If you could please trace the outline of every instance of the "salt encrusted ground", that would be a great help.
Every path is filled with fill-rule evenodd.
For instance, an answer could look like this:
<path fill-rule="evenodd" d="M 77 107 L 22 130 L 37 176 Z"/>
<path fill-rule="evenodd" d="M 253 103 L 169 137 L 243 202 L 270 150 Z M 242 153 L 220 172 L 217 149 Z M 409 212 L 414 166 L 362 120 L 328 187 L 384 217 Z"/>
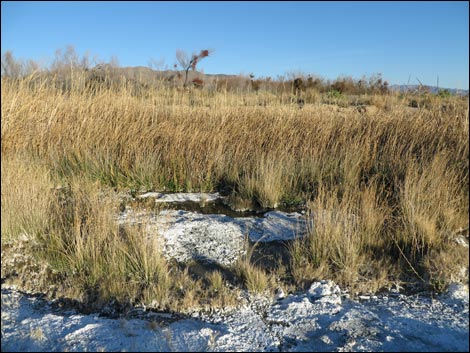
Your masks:
<path fill-rule="evenodd" d="M 212 313 L 196 312 L 184 318 L 174 317 L 170 314 L 146 312 L 143 308 L 135 308 L 133 313 L 118 319 L 105 318 L 98 314 L 86 315 L 61 308 L 54 303 L 2 286 L 1 351 L 463 351 L 469 351 L 469 300 L 468 285 L 453 284 L 447 293 L 436 297 L 428 293 L 406 296 L 395 290 L 379 296 L 362 296 L 360 301 L 352 301 L 331 281 L 314 282 L 308 291 L 275 299 L 244 293 L 241 306 L 233 310 Z M 164 210 L 156 214 L 128 209 L 117 217 L 120 224 L 140 224 L 144 226 L 148 237 L 163 237 L 165 256 L 182 261 L 193 259 L 205 260 L 223 265 L 231 264 L 246 251 L 245 239 L 266 242 L 292 239 L 303 234 L 307 226 L 305 216 L 299 213 L 269 212 L 259 217 L 235 217 L 178 210 Z M 146 194 L 141 197 L 154 197 L 165 202 L 210 202 L 220 196 L 213 194 L 180 194 L 169 196 Z M 347 217 L 346 222 L 354 221 L 354 217 Z M 333 217 L 330 213 L 319 217 Z"/>
<path fill-rule="evenodd" d="M 119 216 L 118 223 L 123 224 L 141 224 L 145 226 L 146 234 L 150 237 L 161 237 L 164 241 L 164 255 L 168 258 L 174 258 L 182 263 L 193 259 L 206 261 L 226 266 L 235 263 L 238 258 L 246 252 L 246 236 L 252 242 L 267 242 L 293 239 L 305 233 L 306 225 L 305 217 L 298 212 L 288 213 L 276 211 L 267 212 L 261 217 L 245 217 L 235 218 L 218 214 L 202 214 L 195 212 L 179 210 L 162 210 L 157 214 L 147 213 L 143 211 L 135 212 L 129 208 Z"/>
<path fill-rule="evenodd" d="M 154 313 L 143 313 L 139 319 L 109 319 L 94 315 L 82 315 L 72 311 L 58 310 L 49 302 L 8 289 L 2 289 L 1 351 L 463 351 L 469 350 L 468 286 L 453 285 L 448 293 L 434 298 L 424 295 L 405 296 L 398 293 L 391 293 L 360 302 L 347 299 L 331 281 L 313 283 L 310 291 L 287 297 L 273 302 L 266 298 L 246 296 L 245 305 L 231 313 L 215 313 L 211 314 L 195 313 L 190 317 L 172 322 L 165 317 Z"/>

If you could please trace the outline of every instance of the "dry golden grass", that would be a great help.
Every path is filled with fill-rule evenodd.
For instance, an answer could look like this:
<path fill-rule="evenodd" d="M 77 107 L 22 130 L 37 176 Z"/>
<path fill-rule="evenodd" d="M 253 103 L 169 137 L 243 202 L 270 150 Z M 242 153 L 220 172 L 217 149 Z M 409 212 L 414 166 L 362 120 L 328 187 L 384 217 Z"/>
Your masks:
<path fill-rule="evenodd" d="M 47 210 L 51 200 L 51 195 L 56 185 L 52 181 L 49 168 L 26 156 L 6 155 L 2 154 L 1 165 L 1 186 L 2 190 L 1 195 L 1 234 L 2 244 L 7 241 L 13 240 L 21 234 L 27 237 L 33 238 L 44 233 L 49 221 L 49 216 Z"/>
<path fill-rule="evenodd" d="M 314 225 L 307 236 L 292 245 L 289 275 L 298 283 L 329 276 L 345 285 L 371 282 L 370 287 L 377 288 L 412 268 L 418 278 L 439 278 L 438 282 L 446 283 L 462 257 L 450 256 L 456 229 L 468 228 L 469 162 L 468 101 L 457 97 L 443 98 L 427 96 L 425 106 L 409 108 L 409 98 L 397 95 L 361 97 L 368 104 L 366 112 L 360 111 L 345 97 L 340 104 L 323 104 L 319 93 L 315 94 L 315 102 L 300 109 L 286 97 L 267 92 L 259 93 L 172 89 L 161 86 L 150 87 L 142 94 L 136 94 L 126 85 L 94 90 L 77 85 L 65 93 L 46 78 L 31 88 L 31 79 L 11 80 L 2 78 L 1 100 L 2 176 L 2 244 L 25 232 L 45 245 L 40 255 L 86 300 L 117 298 L 134 302 L 156 303 L 160 307 L 197 305 L 200 294 L 219 288 L 217 275 L 209 281 L 209 290 L 199 283 L 183 291 L 176 304 L 170 298 L 177 280 L 168 276 L 169 266 L 159 253 L 159 246 L 148 241 L 135 229 L 119 230 L 111 217 L 119 205 L 105 195 L 110 188 L 122 190 L 212 191 L 221 186 L 230 186 L 233 200 L 242 205 L 258 204 L 263 207 L 275 207 L 289 200 L 300 199 L 306 202 Z M 246 263 L 240 267 L 247 287 L 260 292 L 269 286 L 268 274 Z"/>
<path fill-rule="evenodd" d="M 243 284 L 249 292 L 261 294 L 266 292 L 270 287 L 270 283 L 271 281 L 269 275 L 261 268 L 257 266 L 252 264 L 248 259 L 241 259 L 236 265 L 236 273 L 242 281 Z"/>

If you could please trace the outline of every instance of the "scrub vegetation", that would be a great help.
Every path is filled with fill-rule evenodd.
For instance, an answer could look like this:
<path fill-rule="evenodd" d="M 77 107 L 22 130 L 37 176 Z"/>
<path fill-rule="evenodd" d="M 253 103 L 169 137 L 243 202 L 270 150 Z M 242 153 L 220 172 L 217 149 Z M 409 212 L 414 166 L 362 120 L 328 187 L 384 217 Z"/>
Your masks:
<path fill-rule="evenodd" d="M 357 293 L 381 290 L 394 284 L 416 282 L 427 288 L 442 290 L 468 266 L 468 251 L 455 240 L 468 233 L 469 197 L 469 142 L 468 97 L 421 92 L 393 93 L 379 75 L 361 81 L 343 77 L 331 82 L 316 78 L 277 79 L 248 77 L 188 78 L 187 73 L 179 78 L 130 78 L 114 64 L 90 70 L 88 58 L 78 58 L 70 49 L 45 71 L 3 56 L 1 87 L 1 211 L 2 279 L 26 289 L 72 298 L 88 308 L 103 307 L 106 303 L 142 304 L 159 309 L 182 311 L 192 307 L 228 306 L 236 303 L 237 293 L 233 288 L 246 288 L 254 292 L 271 291 L 280 286 L 293 291 L 319 279 L 331 279 Z M 239 262 L 236 268 L 210 271 L 203 275 L 195 275 L 190 266 L 169 262 L 163 258 L 158 238 L 149 240 L 141 228 L 119 227 L 113 218 L 123 205 L 117 194 L 133 195 L 146 191 L 224 192 L 232 202 L 260 208 L 294 207 L 305 208 L 313 225 L 306 236 L 288 244 L 289 262 L 263 268 L 252 256 Z"/>

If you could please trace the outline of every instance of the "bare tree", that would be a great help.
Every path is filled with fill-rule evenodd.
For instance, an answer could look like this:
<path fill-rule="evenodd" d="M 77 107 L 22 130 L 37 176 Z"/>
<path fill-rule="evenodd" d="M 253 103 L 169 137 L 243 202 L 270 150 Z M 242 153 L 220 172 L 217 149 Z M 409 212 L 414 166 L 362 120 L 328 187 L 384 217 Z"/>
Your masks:
<path fill-rule="evenodd" d="M 176 56 L 178 63 L 182 68 L 185 72 L 185 80 L 183 86 L 184 87 L 186 87 L 188 75 L 188 72 L 190 69 L 195 70 L 198 63 L 204 58 L 208 56 L 209 56 L 209 50 L 201 50 L 199 54 L 192 54 L 191 59 L 187 54 L 187 53 L 183 51 L 178 49 L 176 52 Z"/>
<path fill-rule="evenodd" d="M 2 55 L 1 64 L 1 76 L 3 76 L 13 78 L 17 78 L 21 76 L 23 69 L 23 62 L 20 60 L 15 59 L 12 52 L 11 51 L 7 51 Z"/>
<path fill-rule="evenodd" d="M 148 67 L 153 70 L 160 71 L 164 70 L 165 68 L 165 59 L 163 58 L 158 59 L 158 60 L 154 58 L 150 58 L 148 61 Z"/>
<path fill-rule="evenodd" d="M 112 55 L 109 62 L 109 66 L 112 68 L 118 68 L 120 67 L 119 58 L 118 60 L 117 56 L 113 55 L 113 57 Z"/>
<path fill-rule="evenodd" d="M 80 62 L 79 55 L 77 54 L 73 45 L 68 45 L 64 53 L 61 48 L 55 51 L 55 57 L 53 62 L 51 66 L 51 71 L 59 73 L 69 73 L 80 66 Z"/>

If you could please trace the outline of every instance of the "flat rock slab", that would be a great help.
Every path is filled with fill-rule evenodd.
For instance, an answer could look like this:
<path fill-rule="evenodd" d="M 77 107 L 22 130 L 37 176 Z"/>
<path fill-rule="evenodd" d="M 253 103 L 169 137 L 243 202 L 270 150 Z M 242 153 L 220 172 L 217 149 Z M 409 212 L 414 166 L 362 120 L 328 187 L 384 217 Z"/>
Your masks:
<path fill-rule="evenodd" d="M 138 198 L 155 198 L 155 203 L 161 203 L 165 202 L 169 203 L 174 202 L 212 202 L 222 197 L 217 193 L 171 193 L 167 194 L 154 192 L 150 192 L 138 196 Z"/>
<path fill-rule="evenodd" d="M 266 213 L 263 217 L 253 217 L 235 218 L 224 215 L 214 214 L 202 214 L 194 212 L 179 210 L 164 210 L 155 215 L 143 212 L 135 212 L 130 209 L 120 215 L 118 222 L 122 224 L 141 224 L 145 226 L 146 233 L 150 236 L 159 235 L 164 239 L 164 255 L 168 258 L 174 258 L 178 261 L 185 262 L 192 260 L 201 260 L 226 266 L 234 263 L 242 255 L 246 252 L 246 240 L 253 242 L 263 242 L 291 240 L 304 234 L 306 227 L 305 217 L 299 213 L 287 213 L 276 211 Z"/>
<path fill-rule="evenodd" d="M 281 241 L 292 240 L 305 234 L 306 230 L 306 220 L 304 215 L 296 212 L 292 213 L 288 213 L 277 211 L 272 211 L 264 214 L 264 217 L 260 218 L 243 218 L 241 219 L 235 218 L 236 222 L 244 222 L 248 232 L 250 241 L 255 242 L 262 242 Z"/>

